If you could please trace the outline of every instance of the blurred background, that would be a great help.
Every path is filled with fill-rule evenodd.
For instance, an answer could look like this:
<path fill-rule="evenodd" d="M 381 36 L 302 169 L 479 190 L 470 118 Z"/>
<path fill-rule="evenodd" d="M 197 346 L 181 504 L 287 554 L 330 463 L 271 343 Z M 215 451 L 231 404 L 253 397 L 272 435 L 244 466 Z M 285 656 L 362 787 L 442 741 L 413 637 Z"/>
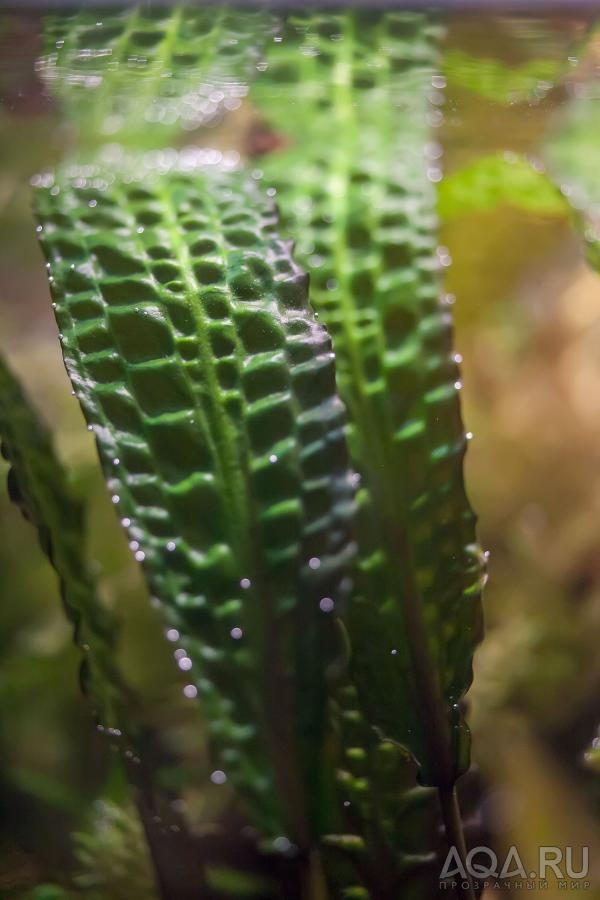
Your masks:
<path fill-rule="evenodd" d="M 463 358 L 464 420 L 472 438 L 467 458 L 467 486 L 478 516 L 480 542 L 491 555 L 484 603 L 488 634 L 476 657 L 476 680 L 469 697 L 475 761 L 485 779 L 484 817 L 499 856 L 515 843 L 527 868 L 537 866 L 538 845 L 588 847 L 597 879 L 600 862 L 600 769 L 595 741 L 600 712 L 600 278 L 585 260 L 581 230 L 591 246 L 596 240 L 594 199 L 600 199 L 600 37 L 589 20 L 564 15 L 546 19 L 458 16 L 449 21 L 445 47 L 446 104 L 434 124 L 435 140 L 443 147 L 445 179 L 440 184 L 441 243 L 447 250 L 446 288 L 455 298 L 456 348 Z M 53 166 L 71 145 L 69 126 L 42 86 L 33 64 L 40 51 L 40 24 L 35 16 L 0 14 L 0 345 L 54 433 L 59 453 L 91 505 L 90 540 L 104 599 L 122 619 L 121 664 L 142 698 L 147 717 L 160 726 L 174 752 L 193 770 L 196 718 L 182 696 L 175 664 L 164 645 L 159 613 L 151 607 L 102 483 L 93 445 L 65 374 L 30 207 L 29 178 Z M 116 751 L 96 729 L 78 687 L 79 656 L 61 606 L 55 576 L 39 548 L 35 532 L 0 493 L 0 897 L 13 897 L 81 866 L 87 849 L 83 838 L 75 851 L 71 833 L 93 828 L 100 837 L 90 851 L 119 868 L 118 848 L 139 839 L 136 822 L 97 799 L 123 796 L 109 761 Z M 209 145 L 250 153 L 261 130 L 248 100 L 207 136 Z M 579 230 L 564 197 L 570 179 L 588 203 Z M 115 875 L 110 897 L 135 897 L 126 887 L 131 871 Z M 180 143 L 206 145 L 207 134 L 189 131 Z M 549 184 L 544 165 L 564 184 L 563 195 Z M 551 882 L 543 896 L 566 894 Z M 585 896 L 600 897 L 600 878 Z"/>

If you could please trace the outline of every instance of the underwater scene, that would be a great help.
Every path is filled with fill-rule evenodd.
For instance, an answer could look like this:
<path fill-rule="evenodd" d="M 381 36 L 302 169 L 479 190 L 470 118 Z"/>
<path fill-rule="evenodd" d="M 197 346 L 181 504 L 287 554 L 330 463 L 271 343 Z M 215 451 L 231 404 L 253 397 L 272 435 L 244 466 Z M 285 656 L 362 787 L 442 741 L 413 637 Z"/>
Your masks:
<path fill-rule="evenodd" d="M 0 7 L 0 900 L 468 900 L 523 896 L 600 898 L 600 10 L 556 3 L 551 11 L 445 8 L 211 3 Z"/>

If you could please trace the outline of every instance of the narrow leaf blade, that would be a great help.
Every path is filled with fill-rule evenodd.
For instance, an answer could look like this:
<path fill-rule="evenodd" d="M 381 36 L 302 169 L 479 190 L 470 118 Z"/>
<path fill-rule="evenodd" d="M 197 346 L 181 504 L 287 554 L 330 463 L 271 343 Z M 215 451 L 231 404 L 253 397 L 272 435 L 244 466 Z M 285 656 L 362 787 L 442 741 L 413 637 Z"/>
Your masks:
<path fill-rule="evenodd" d="M 0 436 L 3 456 L 10 462 L 8 485 L 11 498 L 20 508 L 24 516 L 37 529 L 41 546 L 57 573 L 65 610 L 75 629 L 75 639 L 86 658 L 82 668 L 82 682 L 84 689 L 94 705 L 96 716 L 109 727 L 120 725 L 120 712 L 124 702 L 124 689 L 114 664 L 115 625 L 108 611 L 100 602 L 90 570 L 85 547 L 85 510 L 81 499 L 76 495 L 60 462 L 55 453 L 49 432 L 4 360 L 0 357 Z"/>

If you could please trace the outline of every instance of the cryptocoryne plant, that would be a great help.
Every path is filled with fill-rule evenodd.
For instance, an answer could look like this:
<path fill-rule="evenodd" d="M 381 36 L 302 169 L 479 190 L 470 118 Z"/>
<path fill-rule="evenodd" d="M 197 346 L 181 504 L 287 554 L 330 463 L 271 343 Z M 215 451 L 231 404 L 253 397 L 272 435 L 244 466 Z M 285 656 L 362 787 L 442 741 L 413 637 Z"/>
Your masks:
<path fill-rule="evenodd" d="M 438 280 L 449 254 L 436 243 L 435 183 L 440 179 L 439 147 L 432 137 L 444 82 L 437 69 L 438 26 L 425 14 L 293 14 L 283 21 L 266 15 L 180 8 L 52 17 L 46 25 L 47 49 L 39 69 L 81 137 L 64 168 L 34 178 L 36 214 L 67 371 L 98 449 L 110 495 L 153 598 L 160 603 L 190 701 L 200 705 L 208 737 L 206 783 L 232 791 L 209 823 L 223 839 L 207 839 L 182 822 L 181 837 L 194 859 L 174 846 L 175 873 L 147 813 L 160 789 L 145 765 L 143 735 L 129 725 L 132 700 L 113 664 L 114 623 L 105 623 L 82 546 L 81 503 L 73 497 L 32 414 L 8 373 L 2 374 L 1 428 L 16 499 L 35 524 L 60 577 L 65 603 L 86 656 L 85 683 L 103 727 L 124 736 L 145 777 L 128 767 L 163 897 L 436 897 L 441 865 L 450 847 L 467 852 L 455 784 L 469 767 L 469 741 L 462 706 L 481 629 L 480 591 L 484 572 L 462 474 L 466 441 L 459 410 L 460 374 L 452 345 L 450 304 Z M 249 99 L 258 121 L 245 152 L 156 149 L 183 124 L 198 126 L 235 112 L 250 80 Z M 98 149 L 107 136 L 122 148 Z"/>

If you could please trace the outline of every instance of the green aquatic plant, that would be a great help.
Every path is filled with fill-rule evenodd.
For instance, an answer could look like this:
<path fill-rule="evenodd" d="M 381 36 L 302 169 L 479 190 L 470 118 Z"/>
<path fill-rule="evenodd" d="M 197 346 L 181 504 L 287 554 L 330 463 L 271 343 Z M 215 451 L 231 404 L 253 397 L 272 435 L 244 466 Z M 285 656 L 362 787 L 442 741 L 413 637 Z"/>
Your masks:
<path fill-rule="evenodd" d="M 343 407 L 337 396 L 330 339 L 308 306 L 307 280 L 276 233 L 275 209 L 246 177 L 195 170 L 154 173 L 136 164 L 134 177 L 108 180 L 106 171 L 68 172 L 40 191 L 37 208 L 67 369 L 97 442 L 112 497 L 153 594 L 165 604 L 172 638 L 188 651 L 178 665 L 189 673 L 188 696 L 200 694 L 209 720 L 214 784 L 231 780 L 253 802 L 253 810 L 267 836 L 283 832 L 305 852 L 323 830 L 326 816 L 326 668 L 342 650 L 331 614 L 348 592 L 347 571 L 353 550 L 348 537 L 353 487 L 346 460 Z"/>
<path fill-rule="evenodd" d="M 436 895 L 440 866 L 450 844 L 467 852 L 455 784 L 469 766 L 469 739 L 462 708 L 481 627 L 482 558 L 462 476 L 467 440 L 460 417 L 460 371 L 452 346 L 450 298 L 443 295 L 439 275 L 450 259 L 436 237 L 435 185 L 441 178 L 439 145 L 432 139 L 442 98 L 437 56 L 440 27 L 420 14 L 293 14 L 277 26 L 263 15 L 180 9 L 105 13 L 50 17 L 41 72 L 81 133 L 77 163 L 34 178 L 36 211 L 67 372 L 96 442 L 109 492 L 153 598 L 161 605 L 189 700 L 200 703 L 210 745 L 203 785 L 226 796 L 210 827 L 226 830 L 230 810 L 252 833 L 251 863 L 243 870 L 208 839 L 188 836 L 201 857 L 201 896 L 429 898 Z M 236 171 L 238 156 L 202 149 L 140 154 L 149 144 L 144 122 L 199 126 L 236 104 L 250 68 L 258 74 L 249 94 L 279 149 Z M 225 47 L 233 47 L 234 76 L 203 101 L 206 84 L 215 89 Z M 151 849 L 163 898 L 188 896 L 161 877 L 162 857 Z M 89 150 L 115 134 L 136 153 Z M 2 429 L 27 458 L 27 437 L 12 437 L 10 402 Z M 104 660 L 102 637 L 90 632 L 85 643 Z"/>
<path fill-rule="evenodd" d="M 116 728 L 120 722 L 125 702 L 125 690 L 114 664 L 116 627 L 108 610 L 101 603 L 85 548 L 85 505 L 73 488 L 54 450 L 49 432 L 5 362 L 0 357 L 0 438 L 2 455 L 9 462 L 8 489 L 12 500 L 37 530 L 41 547 L 57 573 L 66 614 L 74 625 L 75 639 L 84 657 L 81 668 L 82 687 L 92 702 L 95 715 L 103 720 L 108 728 Z"/>
<path fill-rule="evenodd" d="M 448 252 L 437 246 L 434 183 L 440 176 L 438 147 L 427 139 L 442 80 L 436 73 L 438 27 L 423 15 L 358 13 L 324 18 L 320 15 L 291 17 L 267 56 L 268 76 L 255 86 L 268 122 L 289 135 L 289 149 L 261 160 L 267 182 L 275 186 L 286 230 L 295 238 L 300 262 L 311 267 L 313 303 L 331 332 L 337 356 L 338 384 L 349 413 L 349 445 L 353 464 L 362 478 L 358 527 L 359 556 L 355 594 L 346 619 L 352 648 L 351 667 L 365 717 L 383 736 L 409 748 L 418 765 L 422 782 L 439 788 L 448 832 L 457 824 L 453 785 L 468 764 L 468 737 L 457 705 L 470 683 L 472 654 L 481 632 L 480 592 L 483 561 L 476 545 L 473 516 L 463 489 L 462 462 L 466 440 L 459 413 L 460 373 L 452 350 L 450 313 L 440 296 L 439 269 L 444 266 Z M 290 105 L 296 111 L 288 130 Z"/>
<path fill-rule="evenodd" d="M 37 64 L 37 70 L 49 94 L 60 103 L 67 113 L 67 121 L 76 128 L 79 146 L 104 140 L 127 142 L 138 148 L 142 145 L 164 146 L 165 135 L 216 124 L 227 112 L 239 108 L 262 57 L 261 48 L 268 36 L 270 20 L 265 12 L 249 12 L 241 16 L 226 6 L 216 8 L 179 5 L 174 8 L 135 5 L 119 10 L 84 9 L 47 16 L 44 23 L 44 47 Z"/>

